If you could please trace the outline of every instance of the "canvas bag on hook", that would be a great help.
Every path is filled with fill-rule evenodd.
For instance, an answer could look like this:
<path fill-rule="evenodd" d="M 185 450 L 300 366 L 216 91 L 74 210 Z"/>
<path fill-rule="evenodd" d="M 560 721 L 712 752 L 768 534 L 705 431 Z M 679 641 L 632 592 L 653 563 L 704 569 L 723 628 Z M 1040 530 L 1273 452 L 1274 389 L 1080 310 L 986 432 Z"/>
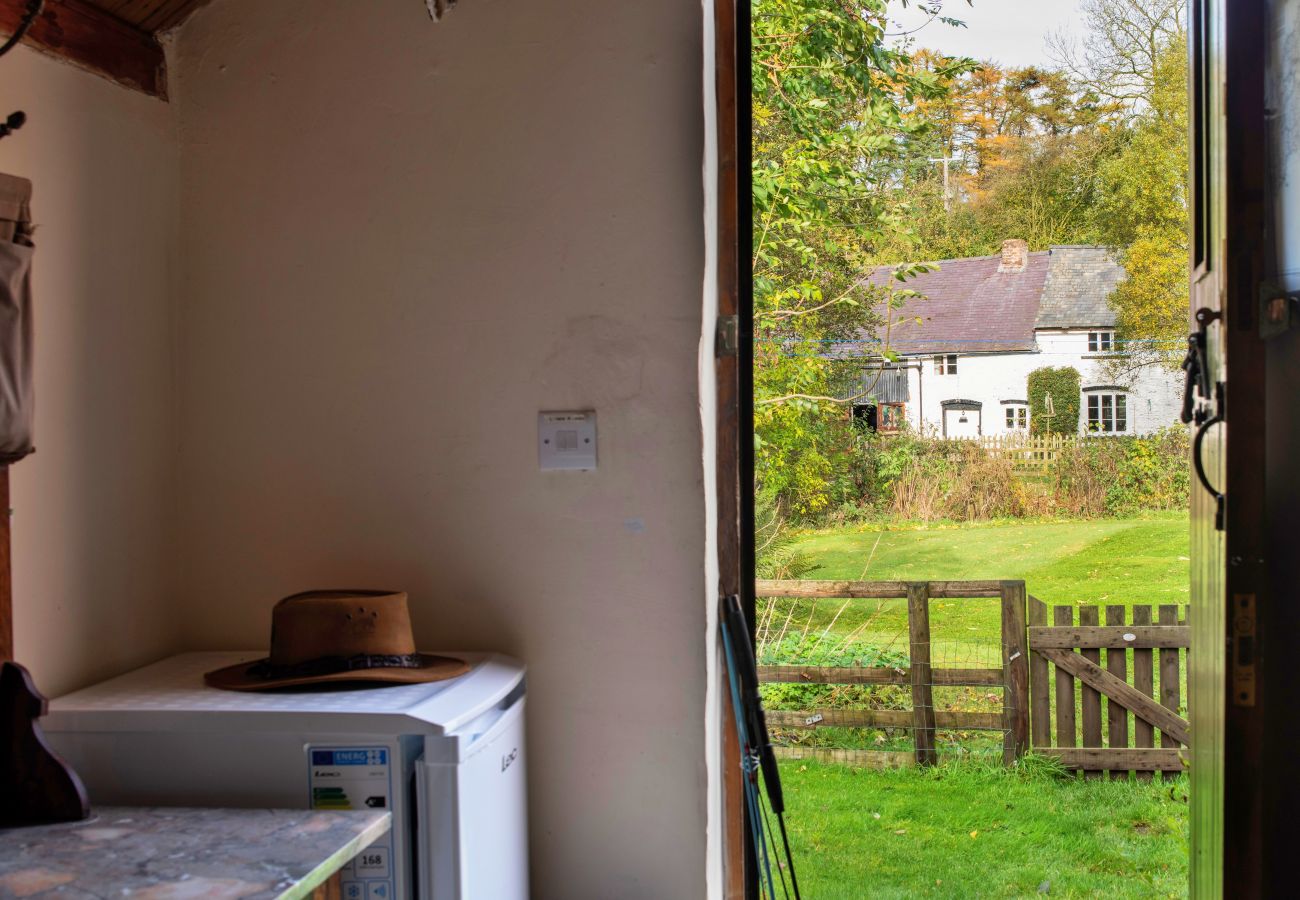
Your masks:
<path fill-rule="evenodd" d="M 26 179 L 0 173 L 0 465 L 8 465 L 21 459 L 33 451 L 32 319 L 31 270 L 34 249 L 30 211 L 31 183 Z"/>

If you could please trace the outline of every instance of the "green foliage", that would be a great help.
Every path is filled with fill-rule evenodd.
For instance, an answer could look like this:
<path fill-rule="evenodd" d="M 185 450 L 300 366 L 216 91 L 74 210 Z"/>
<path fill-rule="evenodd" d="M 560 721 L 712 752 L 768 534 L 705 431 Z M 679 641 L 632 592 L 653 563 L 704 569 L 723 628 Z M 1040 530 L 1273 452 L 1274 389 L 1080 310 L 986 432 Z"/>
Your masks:
<path fill-rule="evenodd" d="M 757 495 L 755 505 L 755 528 L 756 572 L 758 579 L 795 580 L 806 577 L 817 567 L 807 555 L 798 549 L 797 537 L 789 527 L 778 502 L 770 492 Z"/>
<path fill-rule="evenodd" d="M 898 164 L 909 141 L 929 126 L 910 106 L 942 95 L 969 63 L 950 60 L 924 70 L 912 66 L 910 55 L 887 40 L 888 12 L 885 0 L 828 3 L 823 0 L 752 0 L 752 147 L 756 470 L 760 488 L 780 498 L 791 516 L 802 519 L 823 514 L 847 495 L 850 430 L 843 397 L 836 393 L 845 368 L 824 352 L 828 343 L 874 332 L 881 340 L 878 361 L 890 360 L 889 335 L 893 314 L 909 296 L 901 283 L 921 269 L 903 269 L 890 287 L 875 287 L 862 283 L 875 247 L 906 226 L 908 210 L 881 192 L 876 174 Z"/>
<path fill-rule="evenodd" d="M 1043 367 L 1030 373 L 1027 380 L 1031 433 L 1036 435 L 1053 434 L 1078 434 L 1079 424 L 1081 379 L 1078 371 L 1072 367 Z"/>
<path fill-rule="evenodd" d="M 991 457 L 974 442 L 921 437 L 914 434 L 859 436 L 854 446 L 857 456 L 839 510 L 821 517 L 821 521 L 965 522 L 1031 518 L 1128 516 L 1136 512 L 1187 509 L 1190 497 L 1188 433 L 1182 427 L 1173 427 L 1145 436 L 1087 436 L 1061 446 L 1054 462 L 1039 474 L 1018 473 L 1010 460 Z M 1057 413 L 1077 422 L 1078 403 L 1056 405 Z M 1030 399 L 1040 409 L 1046 389 Z"/>
<path fill-rule="evenodd" d="M 1112 295 L 1111 302 L 1119 314 L 1119 337 L 1141 356 L 1176 368 L 1187 327 L 1188 305 L 1188 229 L 1187 180 L 1189 164 L 1185 42 L 1181 31 L 1158 51 L 1152 89 L 1146 107 L 1123 136 L 1118 151 L 1101 168 L 1096 216 L 1102 241 L 1123 248 L 1119 256 L 1128 276 Z"/>
<path fill-rule="evenodd" d="M 854 643 L 845 645 L 840 634 L 794 633 L 762 646 L 759 651 L 759 663 L 763 665 L 798 665 L 828 667 L 884 667 L 905 670 L 908 664 L 907 653 Z M 765 707 L 773 709 L 852 708 L 905 708 L 908 693 L 897 685 L 825 685 L 790 683 L 763 684 L 760 689 Z"/>
<path fill-rule="evenodd" d="M 1062 451 L 1054 470 L 1055 492 L 1061 512 L 1081 516 L 1127 516 L 1139 511 L 1186 509 L 1190 498 L 1189 454 L 1190 444 L 1186 428 L 1171 427 L 1147 437 L 1110 437 L 1085 440 Z"/>

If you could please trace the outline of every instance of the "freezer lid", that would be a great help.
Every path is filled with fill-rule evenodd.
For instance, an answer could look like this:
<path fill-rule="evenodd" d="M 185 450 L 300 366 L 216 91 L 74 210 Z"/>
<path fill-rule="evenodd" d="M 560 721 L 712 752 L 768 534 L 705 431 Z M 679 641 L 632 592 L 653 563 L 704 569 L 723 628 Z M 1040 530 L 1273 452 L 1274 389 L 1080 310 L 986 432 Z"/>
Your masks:
<path fill-rule="evenodd" d="M 525 673 L 522 663 L 500 654 L 443 651 L 468 661 L 471 671 L 454 679 L 434 683 L 317 691 L 236 692 L 213 689 L 202 682 L 205 671 L 265 657 L 265 651 L 187 653 L 172 657 L 52 701 L 41 725 L 46 732 L 230 731 L 450 735 L 487 711 L 522 693 Z"/>

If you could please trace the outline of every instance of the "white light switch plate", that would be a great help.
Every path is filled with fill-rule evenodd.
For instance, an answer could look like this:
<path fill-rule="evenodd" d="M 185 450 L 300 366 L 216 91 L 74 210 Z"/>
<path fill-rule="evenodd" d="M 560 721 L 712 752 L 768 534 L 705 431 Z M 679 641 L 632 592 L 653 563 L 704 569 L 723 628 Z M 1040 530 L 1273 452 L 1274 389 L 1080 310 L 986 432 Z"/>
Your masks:
<path fill-rule="evenodd" d="M 595 411 L 569 411 L 565 412 L 539 412 L 538 429 L 539 462 L 541 470 L 593 470 L 597 467 L 596 415 Z"/>

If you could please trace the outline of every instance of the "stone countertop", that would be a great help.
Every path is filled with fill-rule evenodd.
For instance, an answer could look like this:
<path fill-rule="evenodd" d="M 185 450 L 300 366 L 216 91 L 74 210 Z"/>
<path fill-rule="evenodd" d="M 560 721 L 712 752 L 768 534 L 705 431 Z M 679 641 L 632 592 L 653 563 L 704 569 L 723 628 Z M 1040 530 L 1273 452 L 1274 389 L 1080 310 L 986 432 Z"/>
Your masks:
<path fill-rule="evenodd" d="M 294 900 L 305 897 L 392 826 L 388 811 L 336 811 L 97 807 L 86 822 L 0 830 L 0 898 L 92 898 L 129 897 L 144 900 L 195 898 L 230 900 Z"/>

